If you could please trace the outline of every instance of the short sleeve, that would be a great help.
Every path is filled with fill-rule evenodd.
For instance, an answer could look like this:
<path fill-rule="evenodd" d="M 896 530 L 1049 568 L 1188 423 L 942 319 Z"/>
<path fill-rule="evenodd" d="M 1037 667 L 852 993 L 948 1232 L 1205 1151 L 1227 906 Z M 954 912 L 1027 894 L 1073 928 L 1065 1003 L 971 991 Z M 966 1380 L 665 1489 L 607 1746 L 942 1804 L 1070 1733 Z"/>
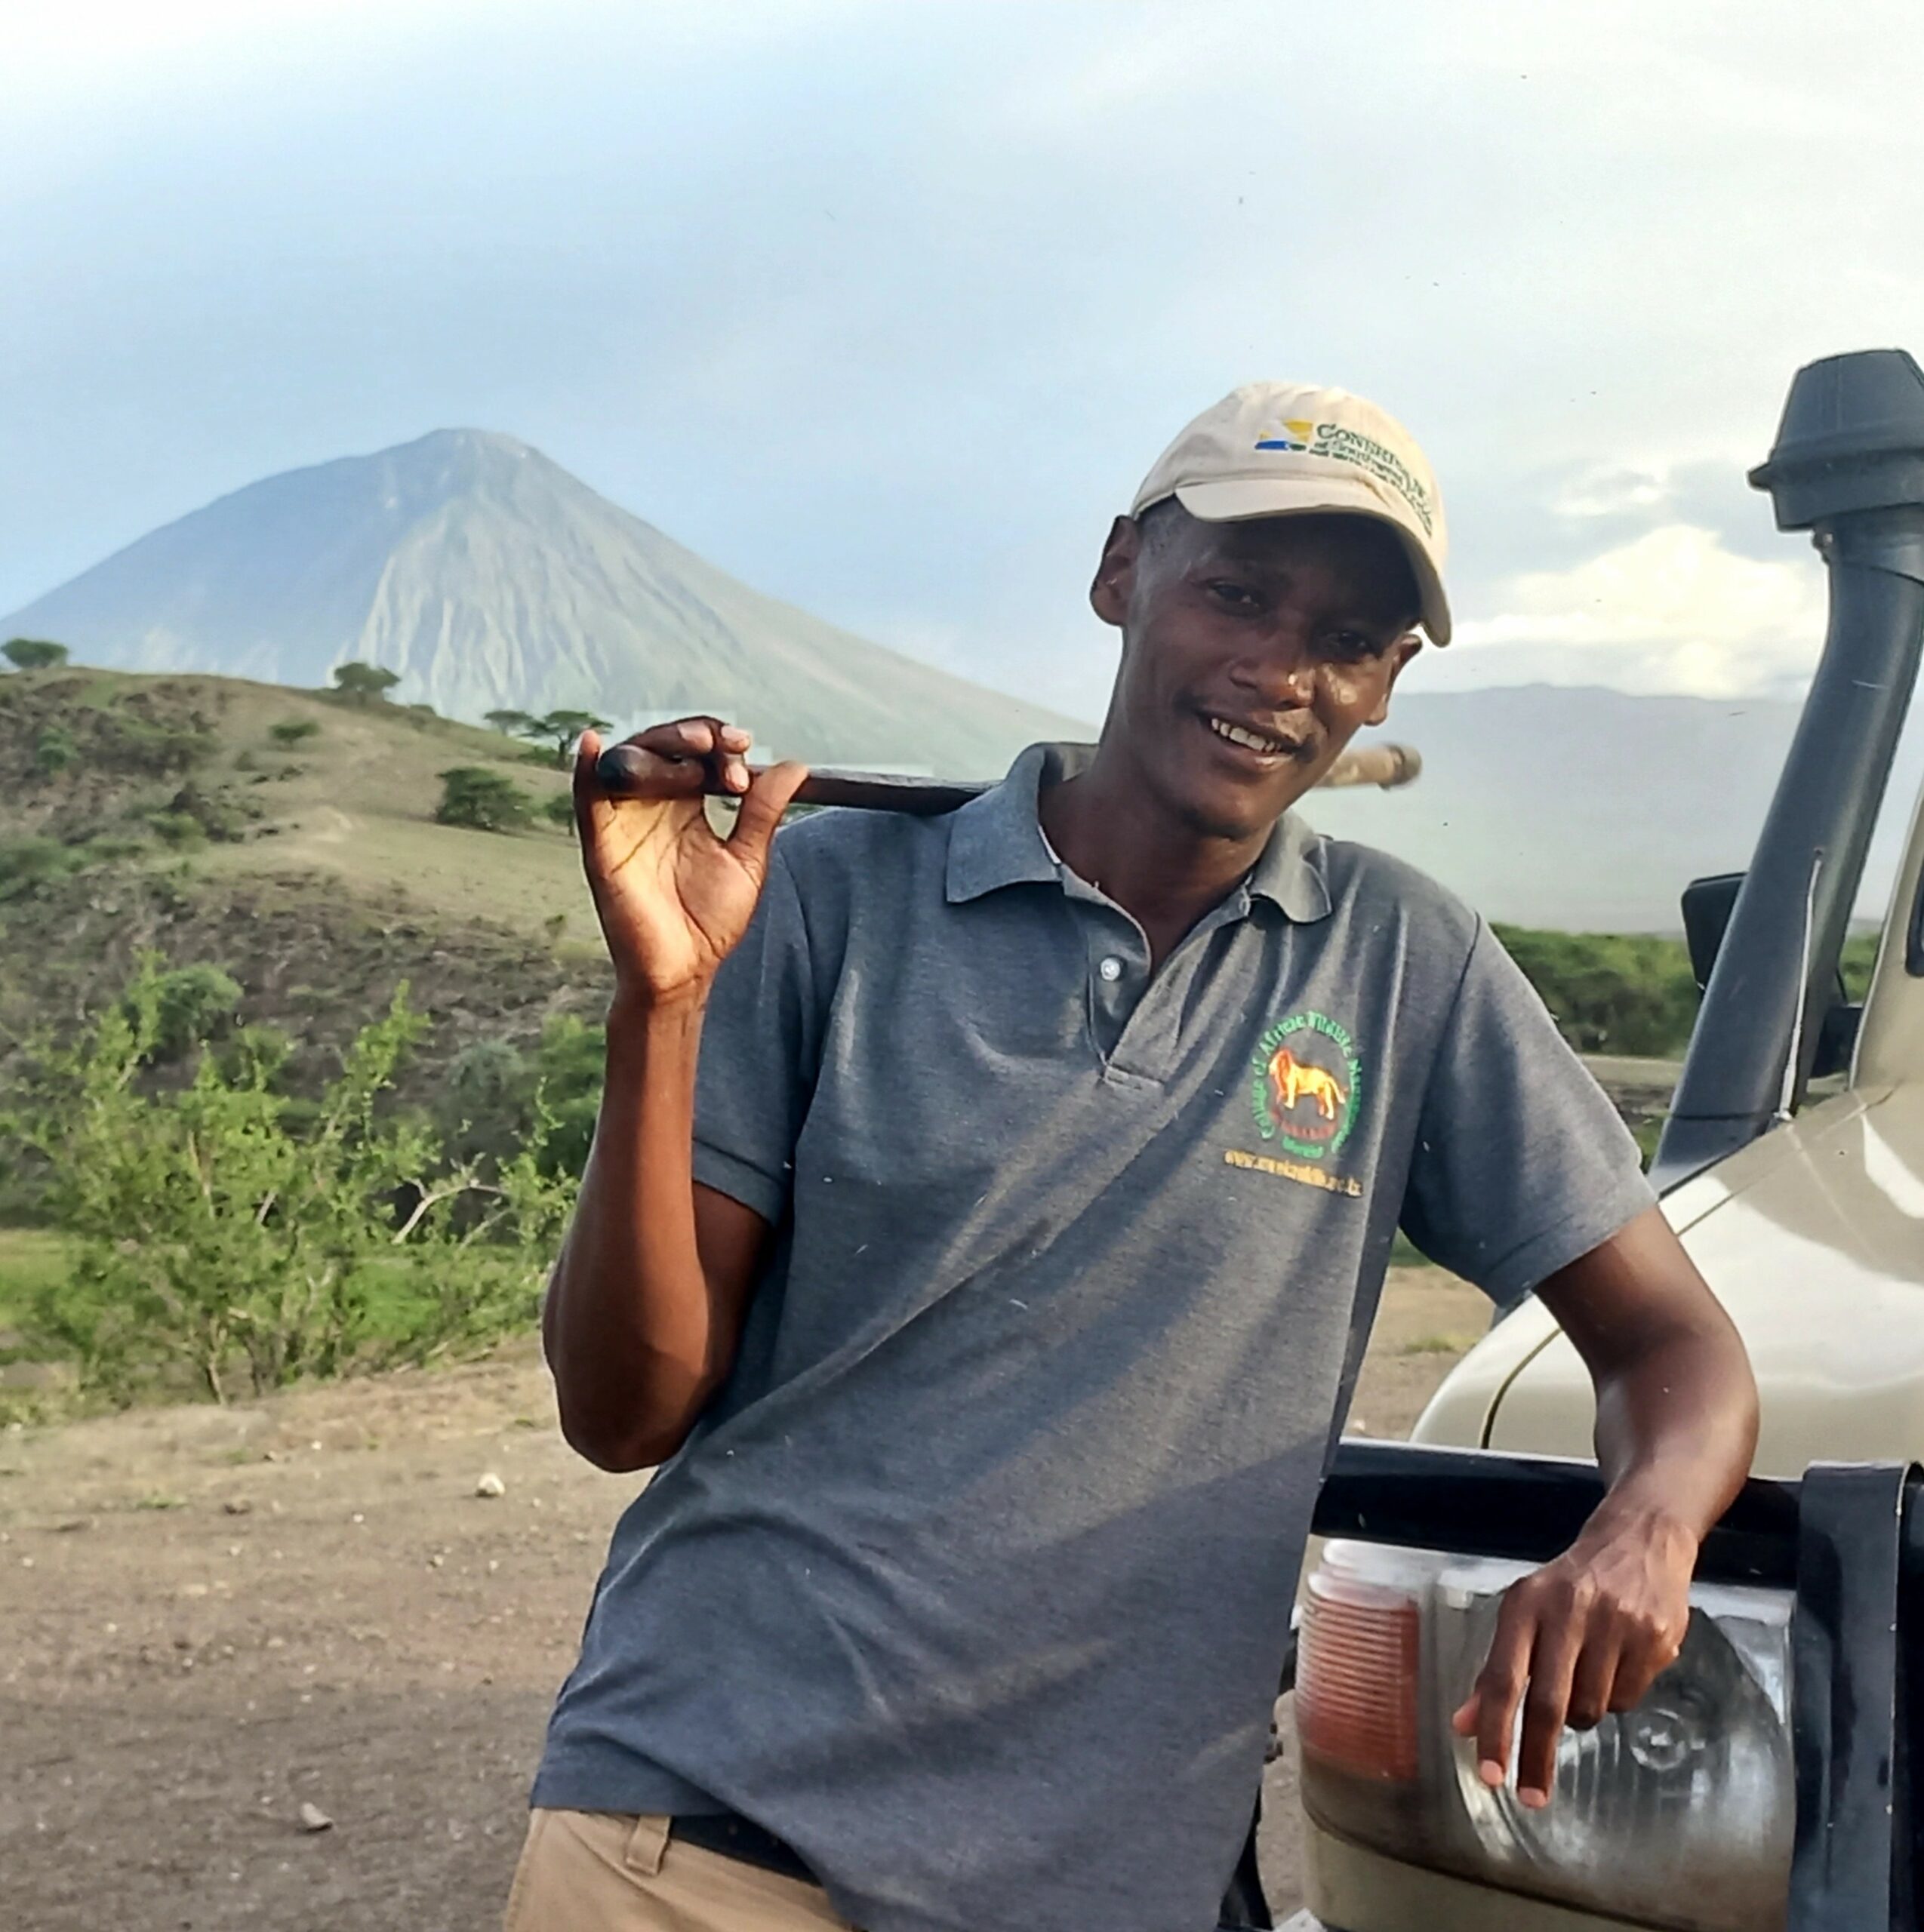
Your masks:
<path fill-rule="evenodd" d="M 1424 1095 L 1401 1217 L 1404 1232 L 1427 1256 L 1481 1287 L 1501 1305 L 1516 1302 L 1547 1276 L 1601 1244 L 1655 1201 L 1635 1143 L 1609 1100 L 1562 1037 L 1533 988 L 1480 918 Z"/>
<path fill-rule="evenodd" d="M 697 1079 L 692 1173 L 696 1181 L 738 1201 L 774 1226 L 784 1220 L 790 1200 L 794 1147 L 813 1091 L 820 1051 L 820 1031 L 808 934 L 794 876 L 783 858 L 778 834 L 770 874 L 749 930 L 718 969 L 704 1016 Z"/>

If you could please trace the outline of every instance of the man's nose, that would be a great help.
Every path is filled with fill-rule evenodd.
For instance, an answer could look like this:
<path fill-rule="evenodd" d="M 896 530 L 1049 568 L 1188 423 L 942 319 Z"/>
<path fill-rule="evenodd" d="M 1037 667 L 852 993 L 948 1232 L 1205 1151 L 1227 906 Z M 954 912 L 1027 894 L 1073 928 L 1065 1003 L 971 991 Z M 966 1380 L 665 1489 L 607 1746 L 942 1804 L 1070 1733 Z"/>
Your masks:
<path fill-rule="evenodd" d="M 1231 666 L 1232 681 L 1261 702 L 1280 708 L 1306 706 L 1313 694 L 1314 664 L 1311 654 L 1302 641 L 1288 635 L 1276 635 Z"/>

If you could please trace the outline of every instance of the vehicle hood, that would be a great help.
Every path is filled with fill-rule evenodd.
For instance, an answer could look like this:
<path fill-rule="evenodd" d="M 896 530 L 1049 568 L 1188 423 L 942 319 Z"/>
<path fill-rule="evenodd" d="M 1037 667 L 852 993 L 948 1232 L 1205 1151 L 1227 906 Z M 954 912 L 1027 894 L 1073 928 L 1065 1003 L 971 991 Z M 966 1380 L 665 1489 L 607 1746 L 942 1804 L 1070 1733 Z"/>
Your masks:
<path fill-rule="evenodd" d="M 1847 1091 L 1800 1115 L 1667 1195 L 1663 1208 L 1693 1259 L 1732 1316 L 1750 1352 L 1762 1403 L 1757 1472 L 1794 1477 L 1814 1460 L 1924 1460 L 1924 1090 L 1905 1085 L 1876 1094 Z M 1594 1404 L 1587 1374 L 1574 1349 L 1534 1298 L 1503 1321 L 1457 1367 L 1417 1426 L 1415 1438 L 1538 1454 L 1590 1455 Z"/>

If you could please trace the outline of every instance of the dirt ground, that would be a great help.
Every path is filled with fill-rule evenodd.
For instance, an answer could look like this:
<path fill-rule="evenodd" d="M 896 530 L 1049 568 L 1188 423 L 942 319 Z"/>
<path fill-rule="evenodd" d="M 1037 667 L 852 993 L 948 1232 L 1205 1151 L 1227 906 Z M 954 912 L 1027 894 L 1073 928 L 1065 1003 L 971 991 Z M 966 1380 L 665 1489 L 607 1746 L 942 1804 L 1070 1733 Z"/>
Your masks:
<path fill-rule="evenodd" d="M 561 1442 L 546 1377 L 531 1342 L 478 1367 L 300 1391 L 255 1404 L 149 1410 L 61 1427 L 0 1433 L 0 1924 L 15 1932 L 463 1932 L 496 1927 L 523 1828 L 525 1793 L 550 1698 L 569 1664 L 610 1526 L 637 1484 L 590 1469 Z M 1402 1434 L 1450 1364 L 1488 1322 L 1481 1296 L 1437 1270 L 1395 1271 L 1354 1411 L 1358 1428 L 1376 1435 Z M 1264 1860 L 1279 1913 L 1298 1903 L 1289 1765 L 1272 1775 Z M 303 1804 L 333 1821 L 325 1831 L 303 1829 Z M 489 1473 L 504 1493 L 476 1494 Z"/>

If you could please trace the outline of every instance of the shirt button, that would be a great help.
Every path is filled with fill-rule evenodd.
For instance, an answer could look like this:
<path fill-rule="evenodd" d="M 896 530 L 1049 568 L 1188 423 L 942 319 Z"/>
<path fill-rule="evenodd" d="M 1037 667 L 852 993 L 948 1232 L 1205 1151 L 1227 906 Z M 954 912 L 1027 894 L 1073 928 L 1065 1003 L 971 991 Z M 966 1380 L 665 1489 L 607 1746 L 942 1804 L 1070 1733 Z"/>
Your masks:
<path fill-rule="evenodd" d="M 1104 981 L 1113 983 L 1122 977 L 1124 969 L 1123 961 L 1117 956 L 1111 955 L 1104 958 L 1101 961 L 1098 969 L 1100 976 Z"/>

